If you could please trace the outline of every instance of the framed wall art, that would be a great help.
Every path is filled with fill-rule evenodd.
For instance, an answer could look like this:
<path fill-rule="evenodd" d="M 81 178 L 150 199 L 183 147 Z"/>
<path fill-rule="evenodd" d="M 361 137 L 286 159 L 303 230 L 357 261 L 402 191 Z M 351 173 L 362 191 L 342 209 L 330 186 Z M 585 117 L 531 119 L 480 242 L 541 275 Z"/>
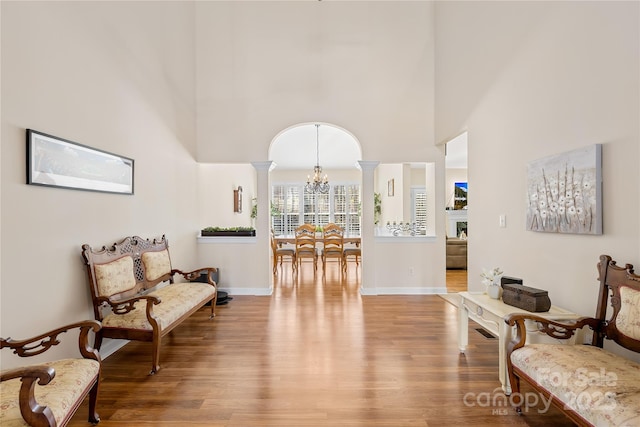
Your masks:
<path fill-rule="evenodd" d="M 602 144 L 596 144 L 591 146 L 529 162 L 527 169 L 527 183 L 528 187 L 526 229 L 532 231 L 598 235 L 602 233 Z"/>
<path fill-rule="evenodd" d="M 72 189 L 114 193 L 133 195 L 134 190 L 134 160 L 129 158 L 93 148 L 64 139 L 33 130 L 27 129 L 26 137 L 27 153 L 27 184 Z"/>
<path fill-rule="evenodd" d="M 454 182 L 454 210 L 466 209 L 467 205 L 468 182 Z"/>

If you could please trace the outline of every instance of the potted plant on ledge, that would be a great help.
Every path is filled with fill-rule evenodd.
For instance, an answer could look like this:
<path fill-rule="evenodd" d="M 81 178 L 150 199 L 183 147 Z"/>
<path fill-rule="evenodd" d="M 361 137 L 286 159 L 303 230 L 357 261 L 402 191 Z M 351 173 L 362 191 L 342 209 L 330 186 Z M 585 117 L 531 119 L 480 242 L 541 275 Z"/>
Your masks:
<path fill-rule="evenodd" d="M 201 236 L 206 237 L 210 237 L 215 236 L 219 237 L 240 236 L 256 236 L 255 229 L 252 227 L 207 227 L 201 230 Z"/>

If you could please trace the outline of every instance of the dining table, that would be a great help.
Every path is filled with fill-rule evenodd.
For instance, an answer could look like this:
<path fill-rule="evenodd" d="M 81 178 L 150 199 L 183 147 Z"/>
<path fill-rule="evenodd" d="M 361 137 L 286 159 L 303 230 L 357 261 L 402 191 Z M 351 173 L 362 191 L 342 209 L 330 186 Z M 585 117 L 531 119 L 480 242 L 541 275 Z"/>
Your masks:
<path fill-rule="evenodd" d="M 285 244 L 295 244 L 295 235 L 275 235 L 274 239 L 277 245 L 280 247 Z M 361 236 L 343 236 L 343 244 L 355 244 L 358 248 L 361 243 Z M 321 236 L 316 238 L 316 243 L 322 243 L 323 240 Z"/>

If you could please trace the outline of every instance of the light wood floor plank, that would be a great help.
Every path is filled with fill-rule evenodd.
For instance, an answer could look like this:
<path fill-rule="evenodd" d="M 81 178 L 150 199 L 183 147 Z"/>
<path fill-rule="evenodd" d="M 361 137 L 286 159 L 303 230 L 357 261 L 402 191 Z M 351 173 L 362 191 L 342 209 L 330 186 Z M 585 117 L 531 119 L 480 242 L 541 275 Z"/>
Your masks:
<path fill-rule="evenodd" d="M 531 411 L 520 418 L 508 406 L 501 406 L 497 366 L 497 340 L 484 337 L 470 325 L 469 346 L 466 356 L 459 353 L 457 342 L 457 307 L 436 295 L 360 296 L 360 273 L 351 262 L 347 275 L 340 275 L 337 264 L 329 267 L 325 279 L 320 268 L 315 276 L 307 264 L 296 281 L 288 264 L 279 269 L 273 296 L 234 296 L 230 304 L 217 307 L 217 318 L 209 321 L 207 310 L 201 310 L 164 339 L 161 352 L 161 369 L 155 376 L 147 376 L 150 365 L 150 344 L 132 342 L 104 361 L 98 408 L 102 420 L 99 426 L 276 426 L 280 427 L 353 426 L 432 426 L 455 425 L 494 426 L 572 426 L 570 421 L 553 409 L 543 415 Z M 88 426 L 86 401 L 69 426 Z M 455 279 L 458 287 L 466 289 L 466 270 Z M 479 397 L 498 398 L 496 406 Z"/>

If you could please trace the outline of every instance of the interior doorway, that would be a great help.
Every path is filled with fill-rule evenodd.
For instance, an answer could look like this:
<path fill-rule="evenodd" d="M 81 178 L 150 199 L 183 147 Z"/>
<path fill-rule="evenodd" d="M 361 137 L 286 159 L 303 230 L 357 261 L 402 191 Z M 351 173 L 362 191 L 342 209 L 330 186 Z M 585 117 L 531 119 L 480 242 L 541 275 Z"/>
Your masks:
<path fill-rule="evenodd" d="M 469 236 L 468 209 L 468 195 L 467 153 L 468 135 L 466 131 L 446 143 L 445 170 L 446 193 L 448 197 L 446 204 L 446 248 L 447 288 L 448 292 L 458 292 L 467 290 L 467 240 Z"/>

